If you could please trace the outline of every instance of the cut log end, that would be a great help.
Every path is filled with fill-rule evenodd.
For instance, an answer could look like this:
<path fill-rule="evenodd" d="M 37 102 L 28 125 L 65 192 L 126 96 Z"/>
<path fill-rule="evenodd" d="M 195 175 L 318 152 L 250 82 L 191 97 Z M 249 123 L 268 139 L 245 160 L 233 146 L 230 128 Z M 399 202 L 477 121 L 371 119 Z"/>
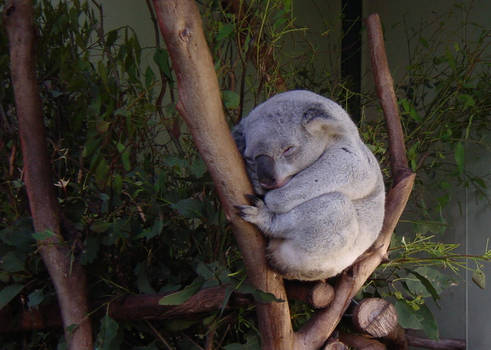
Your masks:
<path fill-rule="evenodd" d="M 323 350 L 348 350 L 348 348 L 345 344 L 338 340 L 333 340 L 335 341 L 330 341 L 324 346 Z"/>
<path fill-rule="evenodd" d="M 353 312 L 353 323 L 359 330 L 372 336 L 378 338 L 384 337 L 390 334 L 398 326 L 397 314 L 394 306 L 387 301 L 379 298 L 368 298 L 361 301 L 360 305 L 357 305 Z"/>

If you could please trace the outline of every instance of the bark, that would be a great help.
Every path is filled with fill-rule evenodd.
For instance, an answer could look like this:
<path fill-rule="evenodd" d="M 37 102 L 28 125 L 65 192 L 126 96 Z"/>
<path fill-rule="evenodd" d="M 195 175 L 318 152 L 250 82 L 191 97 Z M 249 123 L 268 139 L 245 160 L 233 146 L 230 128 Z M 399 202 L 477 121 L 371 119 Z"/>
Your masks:
<path fill-rule="evenodd" d="M 348 350 L 348 347 L 342 342 L 338 340 L 332 340 L 334 341 L 330 341 L 324 346 L 323 350 Z"/>
<path fill-rule="evenodd" d="M 403 130 L 401 124 L 398 106 L 394 90 L 393 81 L 390 72 L 387 59 L 382 29 L 379 16 L 378 14 L 372 14 L 367 17 L 366 21 L 368 40 L 370 47 L 370 56 L 377 94 L 386 117 L 387 128 L 391 131 L 389 134 L 389 141 L 392 176 L 393 183 L 397 184 L 405 177 L 411 174 L 407 161 Z"/>
<path fill-rule="evenodd" d="M 66 338 L 70 349 L 93 349 L 91 325 L 88 316 L 86 293 L 86 281 L 84 272 L 79 264 L 70 262 L 71 254 L 60 233 L 60 220 L 59 211 L 52 181 L 42 114 L 42 105 L 35 75 L 33 9 L 31 1 L 25 0 L 11 0 L 6 4 L 4 12 L 4 20 L 9 40 L 10 64 L 24 165 L 24 178 L 35 231 L 40 232 L 48 230 L 54 233 L 49 237 L 38 242 L 38 249 L 47 268 L 56 290 L 61 309 Z M 78 326 L 74 329 L 66 328 L 74 325 Z"/>
<path fill-rule="evenodd" d="M 176 318 L 195 319 L 197 315 L 204 314 L 220 309 L 223 305 L 227 290 L 227 286 L 220 286 L 201 290 L 186 301 L 179 305 L 160 305 L 158 301 L 167 294 L 149 295 L 131 295 L 123 296 L 115 300 L 102 300 L 92 305 L 92 309 L 97 310 L 95 317 L 102 316 L 107 312 L 111 318 L 120 321 L 151 320 L 176 319 Z M 0 333 L 16 332 L 60 327 L 62 324 L 58 305 L 44 305 L 16 314 L 14 308 L 10 306 L 0 310 Z M 253 297 L 239 293 L 233 293 L 229 300 L 227 307 L 242 307 L 252 305 Z"/>
<path fill-rule="evenodd" d="M 294 299 L 306 302 L 316 309 L 324 308 L 328 306 L 334 298 L 334 290 L 332 286 L 325 282 L 318 282 L 308 283 L 297 281 L 286 281 L 285 285 L 287 292 L 288 299 Z"/>
<path fill-rule="evenodd" d="M 257 314 L 263 349 L 292 349 L 293 337 L 289 310 L 282 278 L 268 267 L 265 256 L 265 240 L 254 226 L 241 220 L 235 212 L 234 205 L 247 204 L 244 194 L 254 193 L 246 174 L 243 162 L 227 125 L 223 111 L 218 83 L 212 59 L 204 36 L 199 12 L 193 0 L 153 0 L 161 32 L 166 42 L 178 83 L 179 101 L 177 107 L 193 136 L 194 141 L 209 170 L 214 182 L 226 216 L 231 223 L 238 246 L 242 254 L 249 280 L 258 289 L 272 294 L 285 302 L 257 303 Z"/>
<path fill-rule="evenodd" d="M 406 340 L 407 338 L 408 345 L 416 347 L 431 349 L 440 350 L 466 350 L 466 341 L 461 339 L 445 339 L 433 340 L 416 336 L 411 334 L 406 334 Z"/>
<path fill-rule="evenodd" d="M 340 340 L 347 345 L 354 349 L 359 350 L 386 350 L 386 346 L 378 341 L 358 334 L 348 333 L 340 333 Z"/>

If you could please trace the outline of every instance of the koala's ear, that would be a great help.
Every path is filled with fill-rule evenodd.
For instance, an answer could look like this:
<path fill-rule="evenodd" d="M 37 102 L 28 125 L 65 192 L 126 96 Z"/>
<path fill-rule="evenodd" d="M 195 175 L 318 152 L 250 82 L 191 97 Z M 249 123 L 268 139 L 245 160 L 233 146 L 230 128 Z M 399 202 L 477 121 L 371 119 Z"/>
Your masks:
<path fill-rule="evenodd" d="M 329 115 L 323 109 L 319 107 L 312 107 L 307 109 L 304 113 L 302 117 L 302 124 L 309 133 L 313 135 L 321 133 L 325 134 L 325 133 L 329 131 L 333 131 L 333 127 L 336 123 L 334 119 Z"/>
<path fill-rule="evenodd" d="M 236 143 L 240 153 L 244 155 L 245 147 L 246 147 L 245 140 L 245 135 L 244 128 L 242 123 L 238 123 L 232 130 L 232 135 Z"/>

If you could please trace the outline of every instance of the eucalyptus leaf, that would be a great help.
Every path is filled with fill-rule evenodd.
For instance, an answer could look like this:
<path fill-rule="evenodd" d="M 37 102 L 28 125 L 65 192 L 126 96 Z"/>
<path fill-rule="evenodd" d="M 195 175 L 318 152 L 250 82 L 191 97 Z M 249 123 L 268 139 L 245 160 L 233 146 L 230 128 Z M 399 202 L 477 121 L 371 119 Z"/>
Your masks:
<path fill-rule="evenodd" d="M 484 272 L 480 269 L 476 269 L 473 273 L 472 278 L 472 280 L 479 288 L 484 289 L 485 289 L 486 281 L 486 276 Z"/>
<path fill-rule="evenodd" d="M 24 261 L 20 259 L 16 253 L 12 251 L 8 251 L 0 260 L 0 267 L 5 271 L 12 273 L 23 271 L 25 267 Z"/>
<path fill-rule="evenodd" d="M 18 284 L 14 284 L 4 287 L 0 292 L 0 310 L 4 307 L 21 292 L 24 287 L 24 285 Z"/>
<path fill-rule="evenodd" d="M 45 298 L 45 297 L 44 293 L 42 289 L 36 289 L 28 295 L 28 302 L 27 306 L 30 308 L 36 307 L 40 304 L 42 303 Z"/>
<path fill-rule="evenodd" d="M 419 318 L 417 312 L 409 305 L 405 301 L 401 300 L 397 300 L 395 303 L 395 306 L 397 313 L 399 323 L 403 328 L 420 329 L 422 326 Z"/>
<path fill-rule="evenodd" d="M 235 109 L 239 107 L 240 100 L 240 96 L 235 92 L 230 90 L 224 90 L 226 91 L 222 91 L 222 95 L 223 101 L 224 104 L 227 109 Z"/>
<path fill-rule="evenodd" d="M 460 142 L 458 142 L 455 147 L 454 154 L 455 159 L 459 173 L 462 175 L 464 171 L 464 147 L 462 143 Z"/>
<path fill-rule="evenodd" d="M 43 241 L 50 238 L 55 237 L 56 235 L 53 231 L 48 229 L 48 230 L 33 233 L 32 236 L 36 241 Z"/>
<path fill-rule="evenodd" d="M 203 283 L 202 279 L 197 279 L 192 283 L 181 290 L 170 294 L 165 296 L 159 300 L 159 305 L 180 305 L 186 301 L 199 291 Z"/>

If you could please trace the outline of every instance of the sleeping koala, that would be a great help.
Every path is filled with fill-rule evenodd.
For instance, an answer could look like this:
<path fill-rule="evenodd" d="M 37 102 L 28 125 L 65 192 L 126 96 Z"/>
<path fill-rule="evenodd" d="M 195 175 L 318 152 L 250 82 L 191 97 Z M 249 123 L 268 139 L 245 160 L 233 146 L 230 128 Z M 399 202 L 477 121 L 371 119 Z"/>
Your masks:
<path fill-rule="evenodd" d="M 384 214 L 385 193 L 382 175 L 376 159 L 360 138 L 357 128 L 345 111 L 333 101 L 308 91 L 289 91 L 275 96 L 258 106 L 233 129 L 233 135 L 246 163 L 248 174 L 258 196 L 252 198 L 251 206 L 237 206 L 239 213 L 244 220 L 254 224 L 269 238 L 268 257 L 271 266 L 287 279 L 310 280 L 324 279 L 338 274 L 351 264 L 372 245 L 381 230 Z"/>

